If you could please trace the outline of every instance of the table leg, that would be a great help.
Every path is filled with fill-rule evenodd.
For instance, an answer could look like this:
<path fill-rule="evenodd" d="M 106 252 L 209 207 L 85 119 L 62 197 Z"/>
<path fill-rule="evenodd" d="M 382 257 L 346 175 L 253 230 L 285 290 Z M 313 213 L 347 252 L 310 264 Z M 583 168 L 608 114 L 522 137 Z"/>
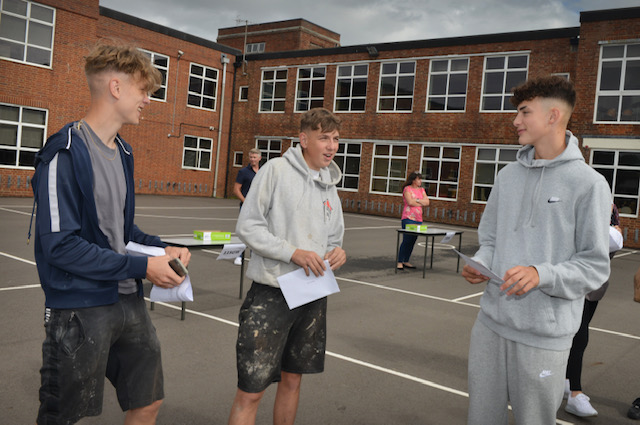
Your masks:
<path fill-rule="evenodd" d="M 396 259 L 394 268 L 396 275 L 398 270 L 397 267 L 397 266 L 399 258 L 399 250 L 400 232 L 397 232 L 397 238 L 396 251 L 396 255 L 395 259 Z"/>
<path fill-rule="evenodd" d="M 152 312 L 155 308 L 155 304 L 154 302 L 150 302 L 150 309 Z"/>
<path fill-rule="evenodd" d="M 425 278 L 426 274 L 426 265 L 428 253 L 428 242 L 429 236 L 427 235 L 425 235 L 425 250 L 423 262 L 423 279 Z"/>
<path fill-rule="evenodd" d="M 239 295 L 239 299 L 242 299 L 243 291 L 244 270 L 245 254 L 246 248 L 242 253 L 241 265 L 240 276 Z"/>
<path fill-rule="evenodd" d="M 462 233 L 460 233 L 459 236 L 459 244 L 458 251 L 461 252 L 461 243 Z M 457 254 L 457 272 L 459 272 L 460 258 L 459 254 L 458 256 Z"/>
<path fill-rule="evenodd" d="M 181 320 L 184 321 L 185 319 L 185 310 L 186 302 L 183 301 L 181 304 Z"/>
<path fill-rule="evenodd" d="M 435 236 L 432 236 L 431 239 L 431 254 L 430 265 L 430 269 L 432 269 L 433 265 L 434 248 L 435 242 Z"/>

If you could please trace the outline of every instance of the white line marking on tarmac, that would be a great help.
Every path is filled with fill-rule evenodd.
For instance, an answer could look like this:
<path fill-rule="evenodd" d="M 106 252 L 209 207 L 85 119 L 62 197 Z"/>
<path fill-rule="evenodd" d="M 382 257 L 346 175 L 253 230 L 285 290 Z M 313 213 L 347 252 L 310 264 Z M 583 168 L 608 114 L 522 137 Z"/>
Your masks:
<path fill-rule="evenodd" d="M 8 208 L 0 207 L 0 211 L 1 210 L 14 213 L 23 215 L 30 216 L 31 214 L 30 212 L 26 212 L 18 211 Z"/>
<path fill-rule="evenodd" d="M 36 263 L 32 261 L 18 257 L 12 255 L 4 252 L 0 252 L 0 255 L 19 261 L 32 265 L 36 266 Z"/>
<path fill-rule="evenodd" d="M 477 292 L 479 293 L 472 294 L 454 299 L 451 301 L 458 302 L 464 300 L 481 296 L 484 293 L 482 292 Z"/>
<path fill-rule="evenodd" d="M 14 287 L 0 288 L 0 292 L 1 291 L 20 290 L 25 289 L 41 288 L 41 285 L 39 284 L 32 284 L 28 285 L 23 285 Z"/>

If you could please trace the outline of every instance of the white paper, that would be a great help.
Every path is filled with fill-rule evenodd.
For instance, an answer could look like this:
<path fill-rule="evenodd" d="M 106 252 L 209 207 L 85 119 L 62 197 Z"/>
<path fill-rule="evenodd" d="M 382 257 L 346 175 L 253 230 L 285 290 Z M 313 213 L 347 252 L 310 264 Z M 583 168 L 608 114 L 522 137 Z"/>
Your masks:
<path fill-rule="evenodd" d="M 497 275 L 491 270 L 480 263 L 471 259 L 471 258 L 461 253 L 455 249 L 453 249 L 465 262 L 468 265 L 478 271 L 483 275 L 502 284 L 505 281 L 501 277 Z"/>
<path fill-rule="evenodd" d="M 179 286 L 171 288 L 162 288 L 155 285 L 152 286 L 150 294 L 150 300 L 153 302 L 166 302 L 189 301 L 193 301 L 193 292 L 189 274 Z M 160 256 L 165 255 L 165 248 L 143 245 L 130 241 L 125 248 L 130 255 L 139 256 Z"/>
<path fill-rule="evenodd" d="M 326 268 L 323 276 L 315 276 L 311 271 L 309 276 L 306 276 L 304 269 L 302 268 L 278 277 L 277 279 L 280 285 L 281 290 L 290 309 L 292 309 L 340 291 L 336 280 L 327 260 L 324 260 Z"/>
<path fill-rule="evenodd" d="M 241 255 L 246 248 L 246 244 L 225 244 L 222 250 L 218 256 L 216 260 L 234 259 Z"/>
<path fill-rule="evenodd" d="M 443 244 L 447 243 L 455 236 L 456 232 L 454 231 L 450 231 L 446 233 L 446 234 L 443 238 L 440 243 Z"/>

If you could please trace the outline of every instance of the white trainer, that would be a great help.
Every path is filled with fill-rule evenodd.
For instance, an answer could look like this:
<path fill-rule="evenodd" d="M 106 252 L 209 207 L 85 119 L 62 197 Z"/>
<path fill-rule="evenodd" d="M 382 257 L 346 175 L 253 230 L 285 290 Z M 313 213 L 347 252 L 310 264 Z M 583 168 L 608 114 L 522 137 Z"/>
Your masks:
<path fill-rule="evenodd" d="M 597 416 L 598 412 L 594 409 L 590 403 L 590 399 L 585 393 L 579 393 L 576 397 L 572 397 L 569 394 L 565 408 L 567 412 L 580 417 L 588 417 Z"/>
<path fill-rule="evenodd" d="M 234 265 L 238 266 L 242 265 L 242 258 L 240 257 L 236 257 L 234 260 Z"/>

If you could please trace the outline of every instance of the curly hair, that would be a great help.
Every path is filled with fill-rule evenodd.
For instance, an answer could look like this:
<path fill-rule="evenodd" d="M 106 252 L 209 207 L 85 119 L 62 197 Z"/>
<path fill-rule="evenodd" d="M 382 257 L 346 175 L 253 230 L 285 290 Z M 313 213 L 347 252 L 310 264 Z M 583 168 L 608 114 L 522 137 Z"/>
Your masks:
<path fill-rule="evenodd" d="M 323 132 L 331 132 L 335 130 L 340 130 L 341 124 L 341 119 L 325 108 L 313 108 L 303 114 L 300 124 L 300 131 L 303 132 L 307 130 L 317 130 L 319 129 Z"/>
<path fill-rule="evenodd" d="M 513 89 L 513 95 L 510 100 L 513 105 L 517 108 L 523 101 L 527 101 L 537 97 L 544 98 L 551 98 L 558 99 L 566 103 L 573 111 L 576 101 L 576 93 L 572 83 L 563 77 L 550 75 L 542 77 L 534 78 L 528 80 L 519 86 Z"/>
<path fill-rule="evenodd" d="M 135 46 L 128 44 L 106 44 L 99 41 L 85 58 L 85 76 L 90 77 L 106 71 L 114 71 L 123 73 L 138 78 L 146 82 L 147 91 L 151 92 L 156 90 L 160 85 L 162 81 L 162 75 L 153 65 L 148 57 Z"/>

